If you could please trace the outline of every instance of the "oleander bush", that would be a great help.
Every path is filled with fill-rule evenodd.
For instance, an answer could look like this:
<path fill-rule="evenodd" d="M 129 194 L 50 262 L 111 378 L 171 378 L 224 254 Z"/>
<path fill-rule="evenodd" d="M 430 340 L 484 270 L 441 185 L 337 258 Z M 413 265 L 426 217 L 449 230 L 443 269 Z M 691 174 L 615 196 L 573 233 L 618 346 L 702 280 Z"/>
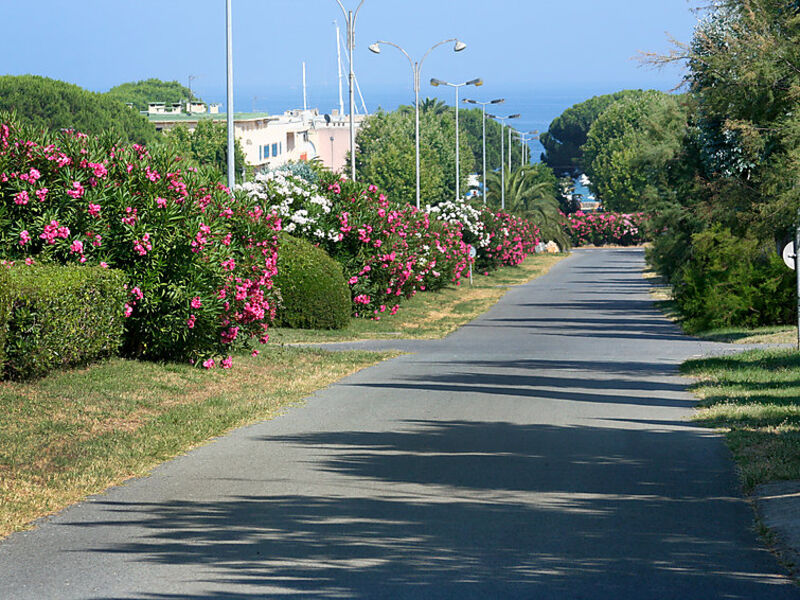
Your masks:
<path fill-rule="evenodd" d="M 324 250 L 313 245 L 308 241 L 282 233 L 279 237 L 278 271 L 273 281 L 280 294 L 280 305 L 277 311 L 275 323 L 283 327 L 310 329 L 343 329 L 350 321 L 351 307 L 350 291 L 343 274 L 341 265 L 330 257 Z"/>
<path fill-rule="evenodd" d="M 247 195 L 235 196 L 208 172 L 182 166 L 182 159 L 165 147 L 122 146 L 109 136 L 96 138 L 70 131 L 49 134 L 36 132 L 0 115 L 0 253 L 10 260 L 70 265 L 81 264 L 123 270 L 128 281 L 124 349 L 126 355 L 151 359 L 190 360 L 205 366 L 231 366 L 231 346 L 249 337 L 258 337 L 264 342 L 275 309 L 271 289 L 277 261 L 276 246 L 280 220 Z"/>
<path fill-rule="evenodd" d="M 692 332 L 732 326 L 754 327 L 764 325 L 793 323 L 794 314 L 794 274 L 770 248 L 763 248 L 756 239 L 736 237 L 728 230 L 717 225 L 708 230 L 693 236 L 690 257 L 679 272 L 674 288 L 674 300 L 685 317 L 685 327 Z"/>
<path fill-rule="evenodd" d="M 124 329 L 124 306 L 127 299 L 124 272 L 97 267 L 75 266 L 28 266 L 23 264 L 1 269 L 8 283 L 9 297 L 5 349 L 6 359 L 4 373 L 7 378 L 20 379 L 42 376 L 55 369 L 78 365 L 116 354 L 122 344 Z"/>
<path fill-rule="evenodd" d="M 0 268 L 0 376 L 2 375 L 6 359 L 6 354 L 5 350 L 8 326 L 8 318 L 10 310 L 12 293 L 10 276 L 6 269 Z"/>
<path fill-rule="evenodd" d="M 573 246 L 577 247 L 589 245 L 601 246 L 606 245 L 612 245 L 629 246 L 641 244 L 648 240 L 646 228 L 647 218 L 645 213 L 586 213 L 579 211 L 566 216 L 566 229 L 571 239 Z"/>

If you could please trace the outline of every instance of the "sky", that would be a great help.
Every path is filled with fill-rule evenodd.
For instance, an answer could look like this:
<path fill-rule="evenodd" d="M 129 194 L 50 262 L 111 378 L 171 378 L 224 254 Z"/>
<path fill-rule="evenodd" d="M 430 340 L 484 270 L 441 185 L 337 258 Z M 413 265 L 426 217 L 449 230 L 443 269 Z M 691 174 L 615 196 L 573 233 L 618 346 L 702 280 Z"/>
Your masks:
<path fill-rule="evenodd" d="M 515 93 L 546 93 L 562 98 L 579 98 L 630 87 L 671 90 L 681 82 L 682 73 L 677 67 L 659 71 L 642 66 L 635 58 L 640 51 L 667 53 L 671 46 L 669 38 L 688 43 L 697 19 L 695 0 L 458 0 L 365 0 L 356 23 L 355 70 L 370 111 L 397 95 L 412 97 L 412 70 L 406 58 L 394 48 L 385 47 L 379 56 L 368 51 L 368 45 L 380 38 L 402 45 L 416 61 L 433 43 L 456 36 L 469 46 L 457 55 L 449 44 L 436 48 L 422 68 L 422 96 L 448 96 L 428 85 L 431 77 L 460 83 L 480 76 L 486 85 L 470 94 L 480 99 Z M 0 12 L 6 25 L 0 38 L 0 73 L 42 75 L 74 83 L 94 91 L 104 91 L 120 83 L 153 77 L 187 83 L 189 75 L 194 75 L 193 87 L 205 101 L 224 101 L 225 82 L 225 0 L 0 0 Z M 234 68 L 237 108 L 275 111 L 278 104 L 302 105 L 301 64 L 307 62 L 309 100 L 326 113 L 336 104 L 337 69 L 334 21 L 338 21 L 344 33 L 344 19 L 336 0 L 233 0 Z M 347 8 L 356 9 L 360 0 L 342 0 Z"/>

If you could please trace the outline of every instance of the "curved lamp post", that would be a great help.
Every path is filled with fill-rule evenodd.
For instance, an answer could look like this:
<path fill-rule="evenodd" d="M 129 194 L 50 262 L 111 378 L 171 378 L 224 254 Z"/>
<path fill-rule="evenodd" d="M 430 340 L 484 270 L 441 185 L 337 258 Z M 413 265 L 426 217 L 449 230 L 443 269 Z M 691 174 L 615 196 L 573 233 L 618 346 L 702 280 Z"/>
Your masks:
<path fill-rule="evenodd" d="M 460 167 L 459 154 L 460 150 L 459 143 L 459 91 L 461 87 L 472 85 L 479 87 L 483 85 L 483 80 L 478 78 L 465 82 L 456 84 L 433 78 L 430 80 L 430 84 L 435 87 L 442 85 L 455 88 L 456 97 L 455 102 L 455 121 L 456 133 L 455 137 L 456 143 L 456 201 L 460 200 Z"/>
<path fill-rule="evenodd" d="M 227 162 L 227 175 L 228 187 L 233 190 L 235 183 L 235 151 L 234 128 L 233 85 L 233 67 L 232 44 L 232 13 L 231 0 L 227 0 L 226 5 L 226 33 L 227 55 Z"/>
<path fill-rule="evenodd" d="M 532 141 L 538 139 L 539 134 L 539 130 L 534 130 L 527 132 L 515 132 L 520 141 L 523 143 L 522 153 L 521 166 L 525 166 L 527 157 L 526 152 L 529 149 L 528 144 Z"/>
<path fill-rule="evenodd" d="M 380 44 L 384 44 L 392 46 L 396 48 L 404 54 L 409 61 L 411 65 L 413 73 L 413 84 L 415 95 L 415 135 L 416 157 L 416 207 L 420 210 L 420 138 L 419 107 L 420 77 L 421 68 L 423 63 L 429 54 L 437 47 L 450 42 L 454 42 L 453 52 L 461 52 L 468 46 L 456 38 L 451 38 L 437 43 L 428 50 L 420 61 L 415 62 L 403 48 L 396 44 L 388 41 L 380 40 L 369 46 L 369 50 L 376 54 L 381 54 Z"/>
<path fill-rule="evenodd" d="M 505 193 L 504 162 L 505 158 L 504 143 L 504 131 L 505 123 L 507 120 L 519 118 L 522 115 L 518 114 L 510 115 L 506 117 L 501 117 L 489 114 L 488 116 L 500 122 L 501 124 L 501 199 L 501 210 L 505 210 Z"/>
<path fill-rule="evenodd" d="M 354 72 L 353 57 L 355 46 L 355 23 L 358 13 L 366 0 L 362 0 L 355 11 L 347 11 L 344 6 L 341 0 L 336 0 L 340 7 L 347 23 L 347 44 L 349 56 L 349 109 L 350 143 L 351 180 L 356 181 L 355 154 L 354 96 Z"/>
<path fill-rule="evenodd" d="M 471 104 L 480 105 L 482 108 L 482 160 L 483 164 L 482 175 L 482 192 L 484 205 L 486 203 L 486 170 L 486 118 L 486 106 L 491 105 L 504 103 L 506 99 L 497 99 L 486 102 L 481 102 L 470 99 L 464 99 L 463 102 Z"/>

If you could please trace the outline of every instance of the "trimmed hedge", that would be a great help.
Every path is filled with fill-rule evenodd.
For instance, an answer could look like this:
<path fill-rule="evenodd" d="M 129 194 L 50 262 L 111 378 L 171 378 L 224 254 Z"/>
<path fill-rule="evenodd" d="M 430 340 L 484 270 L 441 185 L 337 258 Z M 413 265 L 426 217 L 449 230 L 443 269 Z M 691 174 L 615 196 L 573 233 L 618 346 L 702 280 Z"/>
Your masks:
<path fill-rule="evenodd" d="M 7 378 L 20 379 L 42 376 L 55 369 L 82 364 L 103 357 L 115 354 L 121 346 L 124 328 L 124 307 L 128 294 L 125 288 L 125 277 L 122 272 L 98 267 L 17 266 L 7 271 L 10 278 L 10 310 L 5 347 L 6 361 L 4 373 Z"/>
<path fill-rule="evenodd" d="M 282 233 L 279 237 L 278 273 L 273 280 L 283 298 L 276 316 L 276 325 L 292 328 L 317 329 L 342 329 L 349 323 L 351 311 L 351 299 L 349 287 L 344 277 L 341 265 L 330 257 L 325 251 L 306 241 Z"/>

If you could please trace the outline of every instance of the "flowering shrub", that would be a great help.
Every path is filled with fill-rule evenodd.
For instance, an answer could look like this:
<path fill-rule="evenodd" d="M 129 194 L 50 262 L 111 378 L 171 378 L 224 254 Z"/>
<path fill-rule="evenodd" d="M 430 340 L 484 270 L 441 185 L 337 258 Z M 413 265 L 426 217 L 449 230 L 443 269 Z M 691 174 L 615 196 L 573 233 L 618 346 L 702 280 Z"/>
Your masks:
<path fill-rule="evenodd" d="M 646 241 L 645 225 L 646 217 L 644 213 L 634 213 L 630 214 L 618 213 L 585 213 L 579 211 L 569 215 L 565 215 L 567 231 L 575 247 L 590 245 L 602 246 L 608 244 L 627 246 L 640 244 Z"/>
<path fill-rule="evenodd" d="M 207 367 L 219 364 L 230 367 L 229 347 L 244 338 L 255 336 L 266 342 L 266 330 L 274 313 L 271 290 L 277 259 L 276 248 L 280 219 L 265 210 L 258 200 L 245 195 L 235 199 L 228 189 L 192 168 L 181 169 L 181 160 L 163 148 L 151 152 L 142 146 L 120 147 L 107 137 L 99 139 L 68 131 L 50 137 L 26 131 L 14 123 L 0 124 L 0 250 L 8 259 L 65 264 L 83 264 L 123 270 L 127 278 L 125 351 L 131 355 L 159 359 L 190 359 Z"/>

